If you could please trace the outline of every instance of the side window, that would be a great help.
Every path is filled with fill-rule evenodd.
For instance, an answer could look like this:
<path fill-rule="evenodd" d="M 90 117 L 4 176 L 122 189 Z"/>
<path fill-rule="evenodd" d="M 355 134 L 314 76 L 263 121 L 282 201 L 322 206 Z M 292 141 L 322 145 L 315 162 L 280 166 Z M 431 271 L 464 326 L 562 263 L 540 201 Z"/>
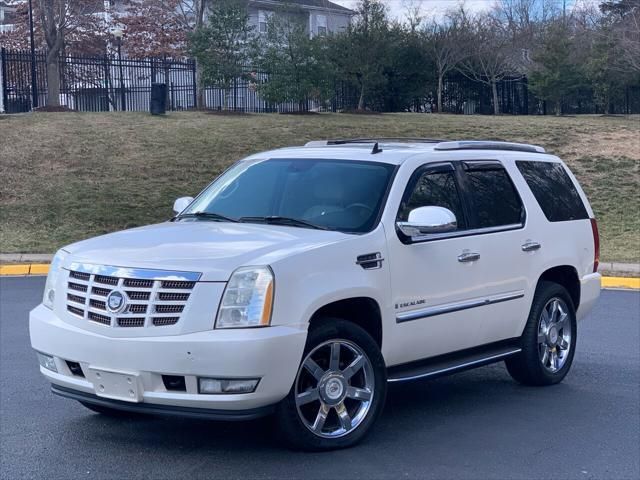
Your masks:
<path fill-rule="evenodd" d="M 499 164 L 492 162 L 464 162 L 464 167 L 467 196 L 470 200 L 472 212 L 471 228 L 486 228 L 518 224 L 524 222 L 524 211 L 522 203 L 514 186 L 505 169 Z"/>
<path fill-rule="evenodd" d="M 455 214 L 458 224 L 458 230 L 466 228 L 466 224 L 461 201 L 458 189 L 454 170 L 452 169 L 427 170 L 420 174 L 416 181 L 413 177 L 410 183 L 411 193 L 403 199 L 398 216 L 398 220 L 405 221 L 408 219 L 409 212 L 415 208 L 427 206 L 439 206 L 444 207 L 450 210 Z M 411 182 L 415 182 L 415 186 L 411 187 Z"/>
<path fill-rule="evenodd" d="M 573 183 L 563 166 L 559 163 L 532 161 L 517 161 L 516 164 L 548 220 L 552 222 L 567 221 L 588 218 L 588 214 L 580 196 Z"/>

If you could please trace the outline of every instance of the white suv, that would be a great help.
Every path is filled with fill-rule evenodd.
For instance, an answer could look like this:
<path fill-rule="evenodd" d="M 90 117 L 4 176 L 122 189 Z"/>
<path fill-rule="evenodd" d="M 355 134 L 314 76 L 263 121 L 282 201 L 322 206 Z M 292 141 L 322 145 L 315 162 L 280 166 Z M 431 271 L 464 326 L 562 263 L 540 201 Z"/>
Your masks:
<path fill-rule="evenodd" d="M 164 223 L 123 231 L 76 243 L 59 250 L 52 263 L 42 303 L 30 313 L 30 339 L 54 394 L 77 400 L 92 410 L 107 414 L 166 413 L 223 419 L 248 419 L 275 412 L 284 437 L 293 447 L 317 450 L 349 446 L 363 438 L 383 409 L 388 383 L 432 377 L 503 360 L 514 380 L 533 386 L 560 382 L 570 369 L 575 350 L 578 321 L 590 311 L 600 294 L 598 231 L 589 202 L 563 161 L 536 146 L 497 142 L 362 139 L 321 142 L 256 154 L 233 165 L 196 197 L 176 200 L 176 217 Z"/>

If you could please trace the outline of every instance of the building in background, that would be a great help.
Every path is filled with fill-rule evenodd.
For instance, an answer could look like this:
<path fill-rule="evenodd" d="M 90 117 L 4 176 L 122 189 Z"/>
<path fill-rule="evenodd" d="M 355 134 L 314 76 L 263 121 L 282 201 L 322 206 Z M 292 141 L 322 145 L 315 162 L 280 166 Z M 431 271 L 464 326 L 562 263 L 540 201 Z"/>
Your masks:
<path fill-rule="evenodd" d="M 15 6 L 13 6 L 1 0 L 0 1 L 0 33 L 8 32 L 14 28 L 15 16 L 16 10 Z"/>
<path fill-rule="evenodd" d="M 255 28 L 255 32 L 262 34 L 266 33 L 268 20 L 271 15 L 288 15 L 296 17 L 306 25 L 308 33 L 311 37 L 344 31 L 348 26 L 355 12 L 342 6 L 327 0 L 290 0 L 286 1 L 268 0 L 249 0 L 249 7 L 250 22 Z"/>

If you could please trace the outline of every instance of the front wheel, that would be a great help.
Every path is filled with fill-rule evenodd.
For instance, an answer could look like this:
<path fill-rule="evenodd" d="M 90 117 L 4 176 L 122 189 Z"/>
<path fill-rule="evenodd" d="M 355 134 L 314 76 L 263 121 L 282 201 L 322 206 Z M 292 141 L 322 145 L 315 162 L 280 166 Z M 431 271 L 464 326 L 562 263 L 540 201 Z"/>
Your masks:
<path fill-rule="evenodd" d="M 510 375 L 518 382 L 528 385 L 550 385 L 558 383 L 565 377 L 571 367 L 575 351 L 577 328 L 575 310 L 571 297 L 563 286 L 550 282 L 541 282 L 535 293 L 530 314 L 521 339 L 522 345 L 522 352 L 509 358 L 505 362 Z"/>
<path fill-rule="evenodd" d="M 310 330 L 302 361 L 293 386 L 288 396 L 282 401 L 277 410 L 277 418 L 286 442 L 293 448 L 307 450 L 326 450 L 348 447 L 360 441 L 368 432 L 383 408 L 386 395 L 386 368 L 378 345 L 366 331 L 353 323 L 338 319 L 327 318 L 320 320 L 318 326 Z"/>

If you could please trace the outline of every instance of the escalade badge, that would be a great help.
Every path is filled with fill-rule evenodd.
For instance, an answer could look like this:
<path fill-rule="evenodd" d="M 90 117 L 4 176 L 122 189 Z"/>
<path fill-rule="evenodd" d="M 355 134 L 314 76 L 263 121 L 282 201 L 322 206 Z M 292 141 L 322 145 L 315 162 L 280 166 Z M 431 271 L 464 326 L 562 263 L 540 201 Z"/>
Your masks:
<path fill-rule="evenodd" d="M 119 290 L 112 290 L 108 295 L 106 301 L 106 309 L 111 313 L 121 313 L 126 307 L 127 303 L 127 299 L 125 293 Z"/>

